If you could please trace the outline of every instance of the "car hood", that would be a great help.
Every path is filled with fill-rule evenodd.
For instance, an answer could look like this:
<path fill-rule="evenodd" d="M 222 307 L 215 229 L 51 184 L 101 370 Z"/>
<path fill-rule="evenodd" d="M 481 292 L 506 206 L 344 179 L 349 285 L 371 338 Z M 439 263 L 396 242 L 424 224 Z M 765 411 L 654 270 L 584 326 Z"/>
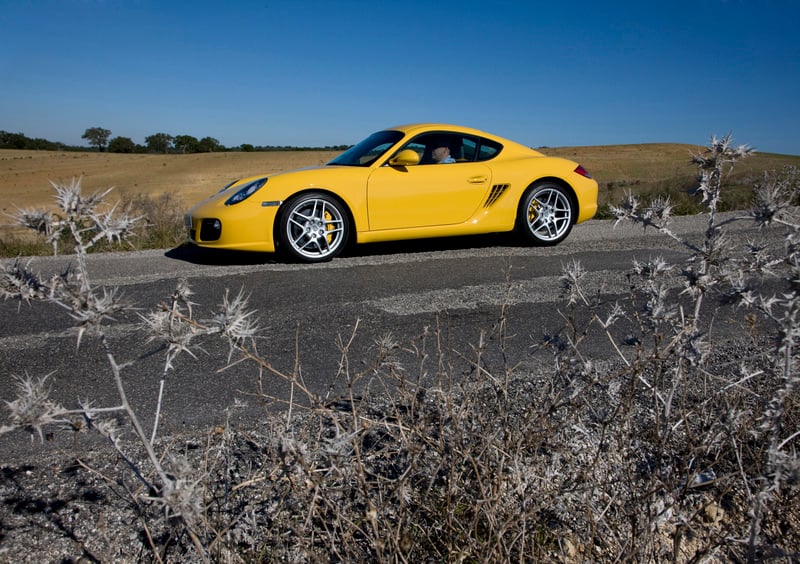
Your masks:
<path fill-rule="evenodd" d="M 350 184 L 360 179 L 366 180 L 373 169 L 366 167 L 357 167 L 342 165 L 319 165 L 269 174 L 258 174 L 238 179 L 221 190 L 207 197 L 192 208 L 194 209 L 212 202 L 224 202 L 243 186 L 249 183 L 260 179 L 267 178 L 267 182 L 257 193 L 263 195 L 269 194 L 269 200 L 281 200 L 300 190 L 309 189 L 334 189 L 343 184 Z"/>

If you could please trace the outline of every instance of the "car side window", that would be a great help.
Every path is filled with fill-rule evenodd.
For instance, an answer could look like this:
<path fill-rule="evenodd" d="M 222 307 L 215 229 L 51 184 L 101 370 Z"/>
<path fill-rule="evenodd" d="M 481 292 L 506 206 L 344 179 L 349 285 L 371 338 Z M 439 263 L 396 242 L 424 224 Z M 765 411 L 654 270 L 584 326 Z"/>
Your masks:
<path fill-rule="evenodd" d="M 462 141 L 462 158 L 466 161 L 475 161 L 478 150 L 478 143 L 477 139 L 473 138 L 469 138 L 465 137 Z"/>
<path fill-rule="evenodd" d="M 444 132 L 430 132 L 418 136 L 408 143 L 403 149 L 411 148 L 420 154 L 420 165 L 447 163 L 454 163 L 463 161 L 462 152 L 462 137 L 456 134 Z M 447 148 L 444 152 L 442 148 Z"/>
<path fill-rule="evenodd" d="M 411 140 L 398 150 L 397 153 L 404 150 L 413 150 L 420 155 L 420 165 L 437 164 L 441 162 L 452 163 L 484 161 L 494 158 L 502 150 L 502 145 L 488 139 L 445 132 L 429 132 L 420 135 Z M 449 151 L 449 158 L 444 161 L 438 161 L 435 154 L 436 148 L 446 146 Z"/>
<path fill-rule="evenodd" d="M 503 146 L 493 141 L 487 139 L 481 138 L 476 161 L 484 161 L 489 160 L 498 155 Z"/>

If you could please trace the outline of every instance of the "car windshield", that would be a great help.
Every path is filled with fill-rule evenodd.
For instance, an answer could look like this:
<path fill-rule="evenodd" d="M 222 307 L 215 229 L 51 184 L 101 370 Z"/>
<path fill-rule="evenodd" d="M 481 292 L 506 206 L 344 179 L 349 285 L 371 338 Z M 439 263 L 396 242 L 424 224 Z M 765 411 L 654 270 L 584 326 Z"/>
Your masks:
<path fill-rule="evenodd" d="M 368 166 L 373 163 L 390 148 L 403 138 L 404 134 L 399 131 L 388 130 L 375 133 L 363 140 L 329 162 L 328 165 Z"/>

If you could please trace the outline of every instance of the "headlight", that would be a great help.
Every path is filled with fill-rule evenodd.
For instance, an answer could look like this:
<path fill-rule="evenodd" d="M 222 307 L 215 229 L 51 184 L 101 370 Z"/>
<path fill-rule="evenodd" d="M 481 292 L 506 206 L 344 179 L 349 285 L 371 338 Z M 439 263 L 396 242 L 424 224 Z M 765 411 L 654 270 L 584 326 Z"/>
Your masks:
<path fill-rule="evenodd" d="M 240 188 L 229 198 L 225 202 L 226 206 L 234 205 L 243 201 L 249 197 L 257 191 L 267 182 L 267 177 L 247 183 Z"/>

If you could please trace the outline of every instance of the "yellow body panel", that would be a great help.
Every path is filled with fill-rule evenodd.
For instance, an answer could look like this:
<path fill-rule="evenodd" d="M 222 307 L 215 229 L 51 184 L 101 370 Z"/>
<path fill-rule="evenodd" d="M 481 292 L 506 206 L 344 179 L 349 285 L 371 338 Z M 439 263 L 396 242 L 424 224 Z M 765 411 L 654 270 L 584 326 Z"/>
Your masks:
<path fill-rule="evenodd" d="M 469 128 L 439 124 L 417 124 L 387 129 L 403 134 L 399 140 L 368 166 L 328 165 L 273 175 L 262 175 L 240 180 L 195 206 L 186 215 L 194 243 L 208 247 L 271 252 L 275 251 L 274 228 L 287 201 L 297 194 L 312 191 L 330 194 L 342 202 L 351 221 L 352 235 L 357 243 L 509 231 L 515 228 L 519 206 L 527 189 L 538 181 L 546 179 L 562 184 L 574 198 L 577 213 L 574 222 L 578 223 L 593 217 L 597 209 L 597 182 L 576 172 L 577 163 L 564 159 L 547 157 L 536 151 L 511 141 Z M 445 132 L 489 140 L 502 148 L 496 156 L 476 162 L 456 162 L 449 164 L 416 164 L 390 166 L 388 161 L 415 136 L 431 132 Z M 266 177 L 266 184 L 244 200 L 230 206 L 224 203 L 238 190 L 250 182 Z M 205 240 L 200 236 L 203 219 L 220 221 L 221 231 L 216 240 Z"/>
<path fill-rule="evenodd" d="M 368 201 L 369 231 L 461 224 L 468 220 L 479 208 L 490 188 L 491 171 L 484 163 L 454 163 L 449 165 L 397 167 L 380 167 L 372 172 L 367 186 Z"/>

